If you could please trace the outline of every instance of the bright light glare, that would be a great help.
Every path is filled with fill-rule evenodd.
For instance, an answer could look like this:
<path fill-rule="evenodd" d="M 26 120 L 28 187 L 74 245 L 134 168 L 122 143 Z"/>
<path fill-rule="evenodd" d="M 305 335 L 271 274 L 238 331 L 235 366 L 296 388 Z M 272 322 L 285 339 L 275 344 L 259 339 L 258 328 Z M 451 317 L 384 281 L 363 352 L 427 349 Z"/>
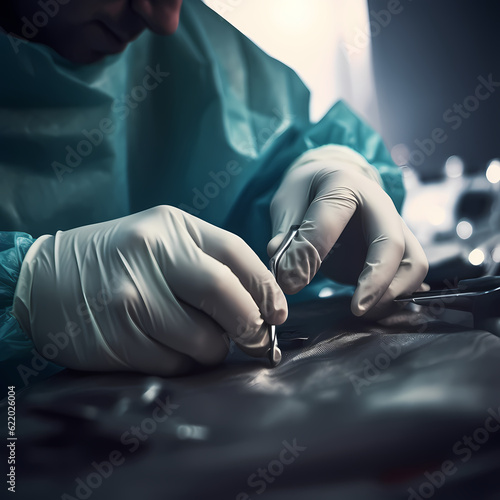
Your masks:
<path fill-rule="evenodd" d="M 321 289 L 318 295 L 321 298 L 326 298 L 334 295 L 335 291 L 331 288 L 330 287 L 326 287 Z"/>
<path fill-rule="evenodd" d="M 302 0 L 279 0 L 271 3 L 270 6 L 274 11 L 273 13 L 276 18 L 277 23 L 288 26 L 289 28 L 302 29 L 309 26 L 314 20 L 314 12 L 310 5 Z"/>
<path fill-rule="evenodd" d="M 471 223 L 465 220 L 462 220 L 457 224 L 456 229 L 457 235 L 462 239 L 469 239 L 473 232 L 473 227 Z"/>
<path fill-rule="evenodd" d="M 449 157 L 446 161 L 445 166 L 445 172 L 448 178 L 456 178 L 461 177 L 464 171 L 464 161 L 458 156 L 454 155 Z"/>
<path fill-rule="evenodd" d="M 446 216 L 446 212 L 442 207 L 438 206 L 428 206 L 425 210 L 427 219 L 429 223 L 435 226 L 439 226 L 445 222 Z"/>
<path fill-rule="evenodd" d="M 376 126 L 377 112 L 372 68 L 368 5 L 365 0 L 260 0 L 204 0 L 204 2 L 270 55 L 295 70 L 311 91 L 311 119 L 314 123 L 323 116 L 337 100 L 343 99 L 363 117 Z M 348 45 L 352 49 L 347 53 Z"/>
<path fill-rule="evenodd" d="M 489 182 L 493 184 L 500 182 L 500 161 L 498 160 L 492 160 L 489 165 L 486 172 L 486 177 Z"/>
<path fill-rule="evenodd" d="M 469 261 L 472 265 L 477 266 L 481 265 L 484 261 L 485 257 L 483 251 L 477 248 L 473 250 L 472 250 L 469 255 Z"/>

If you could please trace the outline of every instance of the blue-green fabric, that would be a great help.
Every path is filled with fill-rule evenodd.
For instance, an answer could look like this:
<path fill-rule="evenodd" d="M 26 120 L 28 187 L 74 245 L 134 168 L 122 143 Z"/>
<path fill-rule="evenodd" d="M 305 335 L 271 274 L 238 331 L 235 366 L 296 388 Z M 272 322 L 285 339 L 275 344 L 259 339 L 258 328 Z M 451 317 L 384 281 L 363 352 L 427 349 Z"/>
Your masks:
<path fill-rule="evenodd" d="M 0 36 L 0 52 L 5 73 L 0 82 L 0 231 L 24 231 L 35 236 L 120 217 L 160 204 L 176 206 L 212 223 L 241 235 L 263 260 L 267 261 L 266 246 L 271 234 L 269 203 L 287 166 L 305 150 L 328 143 L 345 144 L 364 155 L 380 172 L 386 189 L 399 209 L 403 199 L 401 176 L 378 135 L 361 121 L 343 102 L 337 103 L 319 123 L 312 125 L 309 120 L 309 91 L 293 71 L 264 53 L 243 35 L 198 0 L 186 0 L 183 4 L 179 29 L 172 37 L 162 37 L 146 32 L 122 53 L 92 65 L 80 66 L 67 62 L 49 48 L 38 44 L 20 42 L 4 34 Z M 303 300 L 316 294 L 318 289 L 310 285 L 293 300 Z"/>
<path fill-rule="evenodd" d="M 21 353 L 28 351 L 32 346 L 32 341 L 26 334 L 22 332 L 16 320 L 10 313 L 13 301 L 14 293 L 19 275 L 21 264 L 28 250 L 31 246 L 34 240 L 30 235 L 20 232 L 0 232 L 0 339 L 2 348 L 0 350 L 0 363 Z"/>
<path fill-rule="evenodd" d="M 29 249 L 35 240 L 29 234 L 22 232 L 0 232 L 0 379 L 3 388 L 14 384 L 18 390 L 29 384 L 30 380 L 36 377 L 42 378 L 62 370 L 59 366 L 44 360 L 37 359 L 33 366 L 35 352 L 32 340 L 21 329 L 18 322 L 11 313 L 14 294 L 22 262 Z"/>

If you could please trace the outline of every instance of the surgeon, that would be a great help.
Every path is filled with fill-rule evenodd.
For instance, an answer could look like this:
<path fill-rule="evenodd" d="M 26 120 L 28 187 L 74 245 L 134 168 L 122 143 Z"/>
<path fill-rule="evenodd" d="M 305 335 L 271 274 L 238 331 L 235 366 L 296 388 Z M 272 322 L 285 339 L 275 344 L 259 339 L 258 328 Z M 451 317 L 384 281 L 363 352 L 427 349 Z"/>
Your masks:
<path fill-rule="evenodd" d="M 308 115 L 309 93 L 294 72 L 266 54 L 198 0 L 110 0 L 5 0 L 0 5 L 2 77 L 0 83 L 0 358 L 16 367 L 24 382 L 37 371 L 41 359 L 56 371 L 62 367 L 92 371 L 135 371 L 169 377 L 220 363 L 228 353 L 229 339 L 250 356 L 262 357 L 269 347 L 268 324 L 282 324 L 288 315 L 285 294 L 294 294 L 296 302 L 313 299 L 326 284 L 352 296 L 352 314 L 376 319 L 390 313 L 393 298 L 420 288 L 428 267 L 421 247 L 398 214 L 404 197 L 401 178 L 379 136 L 359 120 L 342 101 L 336 104 L 318 124 L 311 124 Z M 280 263 L 278 284 L 262 262 L 274 253 L 292 224 L 301 224 L 299 232 Z"/>

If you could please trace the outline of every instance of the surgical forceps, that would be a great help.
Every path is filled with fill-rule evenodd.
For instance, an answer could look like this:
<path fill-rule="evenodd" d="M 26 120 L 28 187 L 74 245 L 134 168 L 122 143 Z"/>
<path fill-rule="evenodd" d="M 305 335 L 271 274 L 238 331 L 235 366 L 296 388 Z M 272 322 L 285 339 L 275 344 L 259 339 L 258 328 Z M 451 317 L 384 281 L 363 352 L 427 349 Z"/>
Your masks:
<path fill-rule="evenodd" d="M 288 248 L 298 232 L 300 225 L 292 225 L 276 252 L 270 260 L 269 265 L 271 272 L 277 281 L 280 260 Z M 275 325 L 269 325 L 270 347 L 266 354 L 266 355 L 270 361 L 272 367 L 278 366 L 282 358 L 281 350 L 279 349 L 278 345 Z"/>
<path fill-rule="evenodd" d="M 480 278 L 462 280 L 458 282 L 457 288 L 446 289 L 438 291 L 416 292 L 408 296 L 396 298 L 394 302 L 409 302 L 425 306 L 430 306 L 436 303 L 440 304 L 446 308 L 469 312 L 473 314 L 474 324 L 474 328 L 488 331 L 500 337 L 500 276 L 485 276 Z"/>

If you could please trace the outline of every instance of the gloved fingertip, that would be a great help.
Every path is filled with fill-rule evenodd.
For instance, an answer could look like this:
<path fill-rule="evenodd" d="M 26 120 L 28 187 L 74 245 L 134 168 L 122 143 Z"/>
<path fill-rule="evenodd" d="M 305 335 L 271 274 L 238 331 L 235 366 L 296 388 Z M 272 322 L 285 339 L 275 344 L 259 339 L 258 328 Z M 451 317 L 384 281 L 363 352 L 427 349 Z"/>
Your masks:
<path fill-rule="evenodd" d="M 279 325 L 283 324 L 286 320 L 288 316 L 288 309 L 287 307 L 285 308 L 281 308 L 278 310 L 276 310 L 272 317 L 272 323 L 275 325 Z"/>
<path fill-rule="evenodd" d="M 373 294 L 367 294 L 361 290 L 361 292 L 358 286 L 355 292 L 351 304 L 351 310 L 354 315 L 359 317 L 364 315 L 371 309 L 375 302 L 375 298 Z"/>
<path fill-rule="evenodd" d="M 423 282 L 416 291 L 417 292 L 426 292 L 431 290 L 431 286 L 428 284 L 424 282 Z"/>
<path fill-rule="evenodd" d="M 285 237 L 285 233 L 278 233 L 270 240 L 267 246 L 267 251 L 268 255 L 270 258 L 274 256 L 284 237 Z"/>
<path fill-rule="evenodd" d="M 250 333 L 243 338 L 241 336 L 233 339 L 240 350 L 253 357 L 263 357 L 270 347 L 269 324 L 265 322 L 262 322 L 259 328 Z"/>
<path fill-rule="evenodd" d="M 263 314 L 265 321 L 270 324 L 276 325 L 280 325 L 285 322 L 288 316 L 288 307 L 283 294 L 283 302 L 280 300 L 278 304 L 274 304 L 272 308 L 267 310 L 265 315 Z"/>
<path fill-rule="evenodd" d="M 364 315 L 367 311 L 367 309 L 362 306 L 358 305 L 360 304 L 358 303 L 353 300 L 351 303 L 351 311 L 355 316 L 360 317 Z"/>

